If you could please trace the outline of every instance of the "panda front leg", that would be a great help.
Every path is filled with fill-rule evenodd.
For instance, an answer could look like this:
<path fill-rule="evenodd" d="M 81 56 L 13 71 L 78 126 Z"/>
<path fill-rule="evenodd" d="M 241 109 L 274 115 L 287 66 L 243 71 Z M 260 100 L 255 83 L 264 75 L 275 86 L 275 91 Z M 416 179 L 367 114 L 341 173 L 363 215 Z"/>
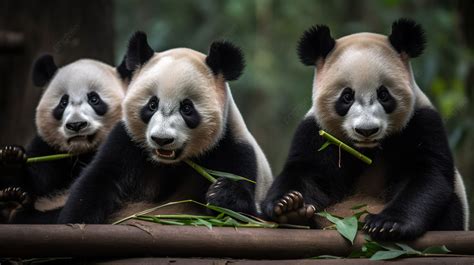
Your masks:
<path fill-rule="evenodd" d="M 206 200 L 209 204 L 230 209 L 234 211 L 241 212 L 253 215 L 257 214 L 254 197 L 254 189 L 253 184 L 246 181 L 235 181 L 227 178 L 219 177 L 217 181 L 210 186 L 206 194 Z"/>
<path fill-rule="evenodd" d="M 362 229 L 374 239 L 391 241 L 398 240 L 413 240 L 420 236 L 428 230 L 436 220 L 443 208 L 447 207 L 449 197 L 445 194 L 452 194 L 452 187 L 443 176 L 441 172 L 431 171 L 424 173 L 427 175 L 413 175 L 411 180 L 406 183 L 397 193 L 380 214 L 368 214 L 365 220 L 365 224 Z"/>

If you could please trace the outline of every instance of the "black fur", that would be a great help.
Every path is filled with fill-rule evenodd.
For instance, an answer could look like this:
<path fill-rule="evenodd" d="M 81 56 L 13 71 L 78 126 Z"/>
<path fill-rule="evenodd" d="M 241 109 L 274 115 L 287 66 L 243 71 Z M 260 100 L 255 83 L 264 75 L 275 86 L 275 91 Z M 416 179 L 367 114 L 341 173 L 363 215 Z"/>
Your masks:
<path fill-rule="evenodd" d="M 138 31 L 132 35 L 129 41 L 127 52 L 125 58 L 126 69 L 133 72 L 135 70 L 146 63 L 154 54 L 154 50 L 150 47 L 147 41 L 147 36 L 144 32 Z"/>
<path fill-rule="evenodd" d="M 55 161 L 27 164 L 23 161 L 20 165 L 16 165 L 14 170 L 5 172 L 0 169 L 1 188 L 10 187 L 20 187 L 30 195 L 34 201 L 36 198 L 50 195 L 68 188 L 82 170 L 92 159 L 94 153 L 88 153 L 78 156 Z M 57 211 L 45 212 L 44 213 L 36 211 L 31 204 L 30 206 L 17 214 L 11 223 L 56 223 Z M 26 150 L 26 157 L 32 157 L 43 156 L 64 153 L 46 143 L 40 136 L 36 136 L 32 141 Z M 3 180 L 7 178 L 15 180 L 7 183 Z M 8 168 L 8 165 L 4 165 L 3 168 Z M 2 176 L 5 174 L 9 174 L 9 176 Z"/>
<path fill-rule="evenodd" d="M 382 86 L 377 90 L 378 100 L 384 109 L 387 114 L 391 113 L 395 110 L 397 106 L 397 102 L 396 101 L 385 86 Z"/>
<path fill-rule="evenodd" d="M 52 56 L 53 55 L 45 54 L 41 56 L 34 62 L 32 73 L 32 77 L 33 83 L 35 86 L 42 87 L 46 85 L 52 78 L 56 72 L 58 68 L 57 67 Z"/>
<path fill-rule="evenodd" d="M 226 41 L 216 41 L 211 44 L 208 55 L 205 60 L 207 64 L 215 75 L 222 74 L 226 81 L 230 81 L 237 80 L 241 75 L 245 67 L 245 59 L 241 50 L 241 49 L 230 42 Z"/>
<path fill-rule="evenodd" d="M 412 58 L 417 57 L 422 54 L 425 48 L 426 44 L 426 39 L 424 31 L 422 27 L 414 21 L 406 18 L 402 18 L 392 23 L 392 32 L 388 38 L 392 46 L 400 53 L 404 52 L 405 53 Z"/>
<path fill-rule="evenodd" d="M 132 77 L 133 71 L 127 69 L 126 64 L 126 55 L 125 55 L 122 60 L 120 64 L 116 67 L 117 71 L 119 74 L 120 78 L 128 83 L 131 79 Z"/>
<path fill-rule="evenodd" d="M 59 223 L 105 223 L 109 216 L 129 202 L 138 202 L 143 201 L 156 203 L 158 205 L 169 198 L 173 194 L 176 198 L 176 192 L 181 191 L 181 197 L 175 199 L 193 199 L 198 201 L 205 202 L 205 195 L 210 185 L 208 181 L 183 162 L 173 165 L 150 162 L 149 151 L 143 149 L 131 140 L 123 123 L 119 123 L 110 134 L 106 142 L 100 149 L 96 158 L 73 185 L 71 194 L 59 217 Z M 228 172 L 254 179 L 256 174 L 256 159 L 252 147 L 244 143 L 237 143 L 228 129 L 224 136 L 214 148 L 201 157 L 191 159 L 197 163 L 207 168 Z M 255 214 L 254 199 L 254 185 L 250 183 L 222 181 L 225 188 L 219 189 L 219 193 L 210 202 L 214 204 L 235 210 Z"/>
<path fill-rule="evenodd" d="M 346 87 L 343 91 L 338 99 L 335 104 L 335 109 L 337 114 L 341 116 L 345 116 L 354 102 L 354 97 L 355 91 L 348 87 Z"/>
<path fill-rule="evenodd" d="M 159 105 L 159 100 L 156 96 L 152 96 L 154 97 L 151 97 L 147 104 L 144 106 L 142 108 L 140 112 L 140 118 L 141 118 L 143 122 L 147 124 L 150 120 L 151 118 L 158 109 Z"/>
<path fill-rule="evenodd" d="M 106 114 L 108 110 L 108 104 L 102 100 L 100 96 L 97 92 L 93 91 L 87 94 L 88 100 L 89 105 L 92 107 L 97 115 L 102 116 Z"/>
<path fill-rule="evenodd" d="M 428 230 L 463 230 L 463 218 L 461 205 L 454 193 L 454 164 L 441 118 L 435 110 L 427 108 L 415 110 L 414 115 L 402 132 L 387 138 L 381 143 L 381 148 L 376 150 L 362 150 L 366 155 L 373 158 L 375 164 L 381 157 L 387 166 L 385 174 L 388 178 L 383 193 L 387 205 L 380 214 L 367 216 L 366 223 L 369 227 L 391 227 L 395 221 L 399 225 L 390 233 L 388 228 L 382 233 L 370 233 L 372 238 L 386 240 L 403 240 L 414 239 Z M 308 117 L 301 123 L 295 134 L 289 155 L 283 170 L 272 185 L 262 205 L 262 209 L 266 217 L 273 218 L 273 208 L 276 201 L 289 191 L 296 190 L 303 194 L 306 203 L 315 205 L 318 211 L 343 200 L 354 193 L 354 186 L 359 176 L 368 166 L 345 152 L 341 152 L 342 168 L 338 168 L 338 147 L 332 145 L 320 152 L 316 150 L 326 141 L 316 133 L 320 128 L 313 117 Z M 455 215 L 446 214 L 446 208 Z"/>
<path fill-rule="evenodd" d="M 200 123 L 201 121 L 201 117 L 199 113 L 194 107 L 194 105 L 192 101 L 188 99 L 185 99 L 180 105 L 180 113 L 184 120 L 187 126 L 192 129 L 196 128 Z"/>
<path fill-rule="evenodd" d="M 69 103 L 69 95 L 65 94 L 60 99 L 57 106 L 53 109 L 52 114 L 55 119 L 59 121 L 62 119 L 64 111 Z"/>
<path fill-rule="evenodd" d="M 297 52 L 301 62 L 306 65 L 315 65 L 319 58 L 325 58 L 334 47 L 335 45 L 335 40 L 331 36 L 329 27 L 325 25 L 317 25 L 310 28 L 304 32 L 299 41 L 297 49 Z"/>

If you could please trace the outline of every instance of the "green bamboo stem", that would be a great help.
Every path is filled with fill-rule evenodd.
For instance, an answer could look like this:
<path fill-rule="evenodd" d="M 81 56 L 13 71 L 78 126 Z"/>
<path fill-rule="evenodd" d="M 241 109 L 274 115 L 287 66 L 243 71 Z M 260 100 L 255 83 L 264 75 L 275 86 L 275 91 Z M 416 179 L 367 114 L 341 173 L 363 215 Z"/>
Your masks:
<path fill-rule="evenodd" d="M 53 155 L 43 156 L 35 157 L 31 157 L 27 159 L 26 163 L 30 163 L 45 162 L 58 160 L 72 157 L 74 155 L 70 154 L 57 154 Z"/>
<path fill-rule="evenodd" d="M 319 130 L 319 135 L 325 138 L 333 144 L 337 145 L 345 151 L 349 153 L 364 162 L 368 164 L 372 164 L 372 159 L 371 159 L 354 149 L 328 133 L 323 130 Z"/>
<path fill-rule="evenodd" d="M 210 181 L 211 183 L 215 183 L 217 180 L 207 172 L 204 168 L 200 166 L 188 159 L 185 159 L 184 162 L 190 166 L 200 174 Z"/>

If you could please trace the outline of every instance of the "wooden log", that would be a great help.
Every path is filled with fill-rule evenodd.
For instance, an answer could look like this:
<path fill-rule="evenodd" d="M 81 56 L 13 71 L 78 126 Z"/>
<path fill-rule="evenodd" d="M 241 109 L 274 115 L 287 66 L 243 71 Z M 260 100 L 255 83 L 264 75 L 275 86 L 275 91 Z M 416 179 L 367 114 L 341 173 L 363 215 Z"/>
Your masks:
<path fill-rule="evenodd" d="M 180 257 L 219 257 L 257 259 L 277 259 L 306 258 L 324 254 L 329 255 L 345 256 L 355 249 L 359 249 L 364 241 L 364 236 L 359 234 L 353 247 L 335 231 L 284 229 L 216 228 L 210 229 L 203 227 L 181 226 L 164 226 L 153 224 L 137 223 L 130 225 L 0 225 L 0 256 L 5 257 L 134 257 L 143 256 Z M 448 231 L 429 232 L 418 240 L 409 244 L 418 249 L 423 249 L 429 246 L 440 245 L 446 245 L 453 253 L 462 254 L 474 254 L 474 232 Z"/>

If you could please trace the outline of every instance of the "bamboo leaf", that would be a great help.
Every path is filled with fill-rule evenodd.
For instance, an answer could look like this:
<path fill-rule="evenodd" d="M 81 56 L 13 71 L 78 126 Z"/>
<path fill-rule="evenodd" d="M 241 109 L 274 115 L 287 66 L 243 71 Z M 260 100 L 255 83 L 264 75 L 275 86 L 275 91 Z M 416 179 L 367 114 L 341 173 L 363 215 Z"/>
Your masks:
<path fill-rule="evenodd" d="M 330 141 L 326 141 L 318 150 L 318 152 L 322 151 L 328 147 L 331 143 Z"/>
<path fill-rule="evenodd" d="M 230 173 L 220 171 L 212 170 L 205 168 L 204 168 L 208 173 L 215 176 L 227 178 L 236 181 L 246 181 L 251 183 L 256 184 L 256 182 L 247 178 Z"/>
<path fill-rule="evenodd" d="M 336 256 L 330 255 L 320 255 L 312 258 L 313 259 L 342 259 L 343 257 Z"/>
<path fill-rule="evenodd" d="M 357 233 L 358 227 L 358 221 L 356 217 L 354 216 L 349 217 L 342 219 L 333 216 L 327 212 L 325 211 L 326 212 L 319 213 L 317 214 L 324 217 L 336 225 L 336 229 L 341 235 L 347 239 L 353 244 L 353 242 Z"/>
<path fill-rule="evenodd" d="M 435 246 L 429 247 L 422 251 L 422 254 L 428 255 L 431 254 L 446 254 L 450 252 L 452 252 L 444 245 L 440 246 Z"/>
<path fill-rule="evenodd" d="M 405 244 L 401 243 L 395 243 L 395 245 L 396 245 L 406 252 L 406 254 L 411 255 L 421 255 L 421 252 L 416 250 Z"/>
<path fill-rule="evenodd" d="M 354 206 L 349 209 L 353 210 L 358 210 L 362 208 L 367 207 L 367 204 L 361 204 Z"/>
<path fill-rule="evenodd" d="M 402 256 L 406 254 L 406 252 L 402 250 L 380 250 L 382 251 L 377 251 L 375 254 L 370 257 L 370 260 L 389 260 L 397 258 Z"/>

